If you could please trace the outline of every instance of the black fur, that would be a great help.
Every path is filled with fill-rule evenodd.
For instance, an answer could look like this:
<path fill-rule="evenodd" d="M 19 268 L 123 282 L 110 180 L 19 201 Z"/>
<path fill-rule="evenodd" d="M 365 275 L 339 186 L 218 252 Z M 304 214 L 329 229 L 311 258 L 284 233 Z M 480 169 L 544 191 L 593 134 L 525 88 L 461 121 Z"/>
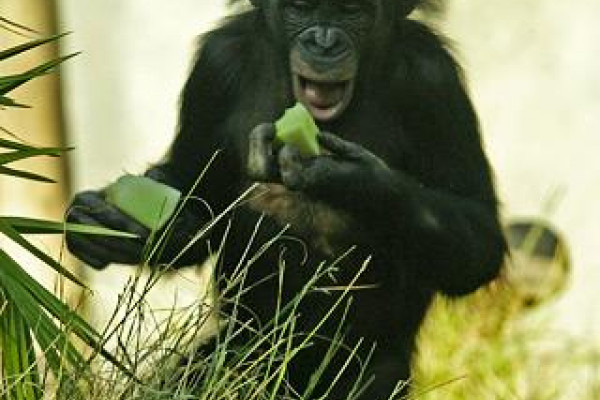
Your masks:
<path fill-rule="evenodd" d="M 386 399 L 399 379 L 408 379 L 415 336 L 434 293 L 441 292 L 454 296 L 471 292 L 497 275 L 506 247 L 498 222 L 497 207 L 489 166 L 482 149 L 477 119 L 461 79 L 461 71 L 439 38 L 424 25 L 400 16 L 389 19 L 363 53 L 353 100 L 340 118 L 319 124 L 322 131 L 321 144 L 334 154 L 304 161 L 286 147 L 279 154 L 280 181 L 263 183 L 264 192 L 231 213 L 232 224 L 219 273 L 229 277 L 261 214 L 266 216 L 255 241 L 257 247 L 289 223 L 290 232 L 309 246 L 308 262 L 294 241 L 285 241 L 266 252 L 250 270 L 247 285 L 276 273 L 280 256 L 286 261 L 284 296 L 289 299 L 306 281 L 321 260 L 333 260 L 353 245 L 357 247 L 341 264 L 334 285 L 347 285 L 368 255 L 373 259 L 358 283 L 375 287 L 355 292 L 347 323 L 346 343 L 350 346 L 365 338 L 359 355 L 364 358 L 373 344 L 377 345 L 366 378 L 375 377 L 362 399 Z M 178 134 L 165 160 L 148 171 L 147 175 L 187 192 L 214 152 L 222 151 L 195 192 L 219 213 L 253 182 L 247 174 L 250 134 L 267 132 L 270 127 L 259 124 L 274 121 L 294 102 L 285 47 L 276 36 L 277 23 L 265 20 L 265 9 L 257 9 L 229 18 L 222 26 L 205 35 L 196 61 L 183 92 Z M 69 234 L 68 245 L 75 254 L 98 268 L 110 262 L 135 262 L 141 258 L 139 244 Z M 133 221 L 104 203 L 102 190 L 76 195 L 69 220 L 106 225 L 147 234 Z M 272 278 L 246 294 L 242 300 L 257 318 L 268 321 L 275 311 L 278 283 Z M 327 343 L 317 344 L 301 352 L 290 368 L 289 381 L 301 394 Z M 300 309 L 299 329 L 309 331 L 335 300 L 335 296 L 317 292 L 309 294 Z M 166 262 L 208 217 L 208 213 L 189 207 L 178 222 L 178 231 L 162 262 Z M 358 378 L 353 369 L 336 386 L 330 398 L 339 399 Z M 191 249 L 178 263 L 200 262 L 207 254 L 204 243 Z M 334 377 L 345 360 L 336 358 L 325 376 Z M 332 337 L 336 324 L 326 324 L 319 334 Z M 224 230 L 221 225 L 212 231 L 216 242 Z M 385 7 L 393 1 L 379 0 Z"/>

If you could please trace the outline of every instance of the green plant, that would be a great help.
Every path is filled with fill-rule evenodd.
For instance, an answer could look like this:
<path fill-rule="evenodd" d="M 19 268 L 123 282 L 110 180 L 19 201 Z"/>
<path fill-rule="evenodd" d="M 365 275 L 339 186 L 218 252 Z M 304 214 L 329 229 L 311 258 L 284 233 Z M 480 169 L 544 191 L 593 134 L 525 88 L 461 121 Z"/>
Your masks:
<path fill-rule="evenodd" d="M 261 290 L 246 285 L 246 278 L 254 263 L 264 251 L 275 246 L 278 240 L 287 233 L 285 229 L 260 247 L 257 253 L 248 253 L 239 260 L 239 267 L 231 279 L 218 286 L 225 286 L 216 300 L 212 298 L 213 290 L 207 290 L 207 297 L 184 309 L 171 309 L 167 318 L 161 319 L 145 300 L 154 285 L 165 271 L 155 271 L 146 279 L 142 279 L 138 271 L 119 296 L 119 303 L 109 326 L 104 334 L 105 338 L 116 338 L 117 348 L 116 356 L 130 367 L 139 380 L 133 379 L 111 365 L 98 366 L 95 376 L 85 394 L 62 391 L 58 399 L 95 400 L 122 398 L 133 400 L 193 399 L 204 400 L 252 400 L 309 399 L 332 356 L 342 354 L 349 360 L 354 358 L 361 343 L 354 348 L 347 348 L 342 345 L 343 332 L 341 323 L 337 334 L 331 338 L 320 337 L 317 332 L 318 326 L 309 332 L 302 332 L 296 327 L 298 306 L 310 292 L 322 290 L 317 284 L 320 278 L 336 273 L 337 263 L 322 264 L 310 280 L 289 303 L 284 304 L 279 297 L 278 311 L 271 321 L 239 321 L 238 314 L 243 307 L 240 303 L 240 295 L 249 290 Z M 313 376 L 312 383 L 305 393 L 296 393 L 286 382 L 287 367 L 297 354 L 317 340 L 326 340 L 330 346 Z M 211 318 L 218 319 L 221 332 L 213 350 L 197 356 L 198 337 Z M 335 310 L 347 312 L 354 284 L 369 263 L 366 259 L 354 280 L 339 292 L 336 303 L 320 323 L 329 323 Z M 266 278 L 283 284 L 285 266 L 283 261 L 274 275 Z M 234 305 L 231 315 L 220 315 L 219 307 L 224 301 Z M 216 265 L 227 238 L 226 234 L 212 259 Z M 353 399 L 361 390 L 361 380 L 357 379 L 356 387 L 347 399 Z M 215 216 L 215 220 L 222 219 L 225 213 Z M 237 336 L 242 336 L 248 340 L 236 341 Z M 244 200 L 244 195 L 234 205 Z"/>
<path fill-rule="evenodd" d="M 71 336 L 75 336 L 126 371 L 125 367 L 102 348 L 102 336 L 57 297 L 41 285 L 6 251 L 0 248 L 0 340 L 2 385 L 0 389 L 0 398 L 23 400 L 41 399 L 44 393 L 44 375 L 38 365 L 40 360 L 35 350 L 38 345 L 45 363 L 52 372 L 59 387 L 67 384 L 75 386 L 78 379 L 85 376 L 89 363 L 75 346 Z M 84 286 L 77 278 L 52 257 L 30 243 L 23 235 L 34 233 L 62 233 L 66 230 L 73 230 L 90 234 L 113 235 L 128 237 L 132 235 L 104 229 L 21 217 L 0 216 L 0 233 L 26 250 L 65 277 L 79 285 Z M 51 179 L 33 172 L 14 168 L 9 165 L 17 161 L 40 156 L 58 157 L 70 149 L 38 147 L 21 142 L 5 128 L 0 128 L 5 137 L 0 139 L 0 174 L 10 178 L 32 180 L 44 183 L 53 183 Z M 13 90 L 35 78 L 51 72 L 64 61 L 76 55 L 71 54 L 41 64 L 21 73 L 0 77 L 0 107 L 5 108 L 28 108 L 9 96 Z M 21 45 L 0 51 L 0 63 L 8 60 L 30 50 L 59 39 L 63 34 L 47 38 L 31 40 Z M 20 26 L 2 18 L 0 27 L 7 29 L 24 29 Z"/>
<path fill-rule="evenodd" d="M 541 400 L 596 400 L 600 377 L 597 373 L 600 367 L 600 349 L 596 343 L 582 341 L 553 326 L 551 309 L 523 309 L 519 299 L 505 282 L 500 281 L 463 299 L 437 298 L 420 333 L 418 354 L 415 364 L 415 400 L 460 400 L 464 399 Z"/>

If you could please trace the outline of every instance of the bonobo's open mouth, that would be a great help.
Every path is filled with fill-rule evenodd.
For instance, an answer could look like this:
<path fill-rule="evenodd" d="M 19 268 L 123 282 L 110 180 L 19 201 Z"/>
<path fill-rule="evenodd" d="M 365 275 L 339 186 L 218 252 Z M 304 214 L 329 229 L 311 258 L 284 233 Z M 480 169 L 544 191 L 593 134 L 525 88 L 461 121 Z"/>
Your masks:
<path fill-rule="evenodd" d="M 311 79 L 297 73 L 293 73 L 293 89 L 295 98 L 305 106 L 316 120 L 323 122 L 334 120 L 340 116 L 345 110 L 349 104 L 352 98 L 354 87 L 354 79 L 342 80 L 329 80 Z"/>

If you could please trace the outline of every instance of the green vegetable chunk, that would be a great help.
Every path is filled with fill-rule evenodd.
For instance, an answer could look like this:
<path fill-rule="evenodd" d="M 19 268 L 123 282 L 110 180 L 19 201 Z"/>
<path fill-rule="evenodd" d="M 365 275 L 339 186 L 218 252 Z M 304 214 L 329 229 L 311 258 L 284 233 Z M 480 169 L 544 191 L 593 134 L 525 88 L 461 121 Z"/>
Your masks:
<path fill-rule="evenodd" d="M 320 152 L 317 137 L 319 130 L 314 121 L 311 115 L 308 111 L 301 103 L 297 103 L 294 107 L 287 109 L 284 114 L 279 120 L 275 122 L 276 132 L 276 141 L 293 145 L 297 147 L 302 155 L 309 156 L 317 156 Z"/>
<path fill-rule="evenodd" d="M 161 229 L 166 223 L 175 211 L 181 195 L 179 191 L 171 187 L 143 176 L 125 175 L 106 188 L 106 197 L 107 201 L 117 207 L 124 213 L 133 218 L 150 229 L 155 230 Z"/>

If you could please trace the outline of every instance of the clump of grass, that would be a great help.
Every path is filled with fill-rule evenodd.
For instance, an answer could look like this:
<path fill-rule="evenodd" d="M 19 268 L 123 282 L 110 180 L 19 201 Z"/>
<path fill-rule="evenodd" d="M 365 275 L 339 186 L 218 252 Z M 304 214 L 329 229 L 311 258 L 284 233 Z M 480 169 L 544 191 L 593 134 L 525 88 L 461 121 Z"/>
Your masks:
<path fill-rule="evenodd" d="M 437 298 L 421 332 L 419 353 L 415 365 L 415 398 L 422 400 L 486 399 L 543 400 L 598 400 L 600 382 L 600 349 L 592 343 L 583 343 L 558 330 L 552 328 L 552 319 L 539 311 L 522 308 L 508 285 L 500 281 L 464 299 Z M 437 386 L 435 390 L 426 390 L 432 386 Z"/>
<path fill-rule="evenodd" d="M 343 319 L 339 323 L 339 330 L 333 338 L 322 338 L 318 333 L 319 327 L 340 312 L 345 316 L 350 303 L 350 291 L 370 261 L 365 261 L 354 279 L 339 295 L 334 305 L 320 323 L 308 333 L 297 329 L 298 307 L 308 293 L 319 289 L 316 282 L 337 272 L 337 262 L 321 264 L 312 277 L 288 304 L 284 304 L 280 296 L 276 312 L 272 320 L 259 325 L 254 321 L 242 321 L 237 318 L 245 306 L 239 301 L 243 292 L 260 289 L 246 286 L 246 275 L 261 254 L 271 248 L 286 232 L 285 227 L 281 232 L 259 248 L 256 254 L 244 254 L 234 275 L 226 282 L 217 282 L 218 277 L 213 278 L 213 285 L 224 286 L 217 298 L 213 299 L 214 289 L 208 288 L 206 297 L 189 307 L 170 310 L 167 317 L 161 319 L 145 300 L 155 284 L 166 271 L 155 270 L 148 279 L 142 279 L 138 269 L 119 296 L 118 305 L 103 335 L 104 341 L 113 343 L 114 355 L 132 374 L 127 374 L 92 353 L 93 375 L 85 389 L 78 391 L 68 387 L 63 387 L 57 399 L 130 399 L 159 400 L 163 399 L 240 400 L 308 399 L 318 383 L 329 361 L 341 350 L 348 354 L 348 363 L 355 357 L 360 345 L 351 349 L 343 348 Z M 299 352 L 309 347 L 317 340 L 327 340 L 330 344 L 305 393 L 297 393 L 287 382 L 287 367 Z M 191 242 L 203 240 L 204 233 L 212 226 L 225 218 L 230 209 L 241 203 L 253 190 L 249 190 L 221 214 L 216 216 Z M 221 333 L 207 346 L 202 346 L 202 333 L 208 325 L 219 325 Z M 274 265 L 275 274 L 265 279 L 275 279 L 282 289 L 285 264 Z M 231 315 L 222 315 L 219 305 L 226 302 L 233 305 Z M 347 399 L 353 398 L 362 391 L 360 378 Z M 227 238 L 226 234 L 212 258 L 217 260 Z M 148 252 L 150 257 L 161 248 L 160 240 Z M 344 372 L 343 367 L 331 384 L 331 388 Z M 248 238 L 251 244 L 255 238 Z"/>

